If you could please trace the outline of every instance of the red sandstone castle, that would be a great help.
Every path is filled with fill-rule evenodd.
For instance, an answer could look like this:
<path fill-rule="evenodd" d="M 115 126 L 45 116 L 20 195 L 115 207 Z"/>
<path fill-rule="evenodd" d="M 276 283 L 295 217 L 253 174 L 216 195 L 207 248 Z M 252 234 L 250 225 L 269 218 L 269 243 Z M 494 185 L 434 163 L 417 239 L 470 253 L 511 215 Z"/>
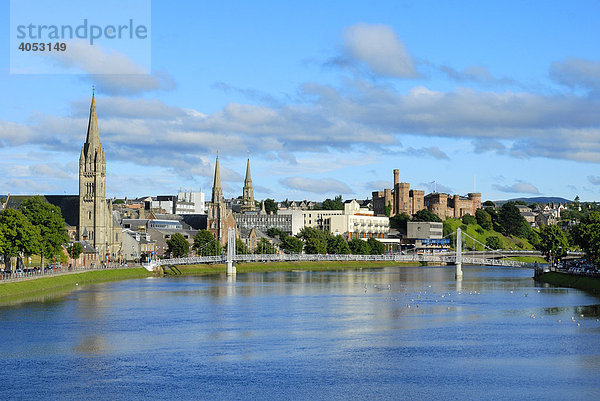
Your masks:
<path fill-rule="evenodd" d="M 450 217 L 460 218 L 466 214 L 475 215 L 476 210 L 481 207 L 481 193 L 469 193 L 467 197 L 434 192 L 425 196 L 423 190 L 410 190 L 410 183 L 399 182 L 399 169 L 394 169 L 394 185 L 393 189 L 386 189 L 373 192 L 373 209 L 376 215 L 386 215 L 386 207 L 390 207 L 390 217 L 403 213 L 412 215 L 421 210 L 426 208 L 437 215 L 443 220 Z"/>

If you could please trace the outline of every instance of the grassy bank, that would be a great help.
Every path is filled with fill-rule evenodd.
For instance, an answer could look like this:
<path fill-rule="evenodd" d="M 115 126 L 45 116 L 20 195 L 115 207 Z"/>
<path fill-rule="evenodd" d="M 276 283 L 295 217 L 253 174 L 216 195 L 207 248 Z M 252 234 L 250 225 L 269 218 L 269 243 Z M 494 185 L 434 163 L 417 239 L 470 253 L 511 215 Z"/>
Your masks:
<path fill-rule="evenodd" d="M 503 249 L 516 249 L 533 250 L 534 248 L 528 241 L 527 239 L 514 237 L 507 237 L 495 231 L 484 229 L 477 224 L 471 224 L 465 227 L 460 219 L 446 219 L 445 225 L 449 226 L 454 233 L 458 227 L 462 228 L 464 232 L 481 243 L 485 244 L 488 237 L 495 237 L 499 238 Z M 464 236 L 464 246 L 470 249 L 473 248 L 476 250 L 485 250 L 480 244 L 474 243 L 472 239 Z"/>
<path fill-rule="evenodd" d="M 580 276 L 554 272 L 549 272 L 541 275 L 536 278 L 537 281 L 559 286 L 574 288 L 580 289 L 597 293 L 600 292 L 600 279 L 596 278 Z"/>
<path fill-rule="evenodd" d="M 142 268 L 131 268 L 127 269 L 109 269 L 70 274 L 52 276 L 16 282 L 8 282 L 0 283 L 0 303 L 9 300 L 13 300 L 20 297 L 28 297 L 51 292 L 65 292 L 73 289 L 78 285 L 113 281 L 126 279 L 146 277 L 151 275 L 151 273 Z"/>
<path fill-rule="evenodd" d="M 547 262 L 544 258 L 540 257 L 532 256 L 521 256 L 519 257 L 514 257 L 506 258 L 507 260 L 511 260 L 524 262 L 529 263 L 533 263 L 537 262 L 539 264 L 546 264 Z"/>
<path fill-rule="evenodd" d="M 361 261 L 316 261 L 314 262 L 280 262 L 258 263 L 241 263 L 236 266 L 237 273 L 256 272 L 268 272 L 281 271 L 304 270 L 308 271 L 329 270 L 372 268 L 408 266 L 419 266 L 419 263 L 409 262 L 377 261 L 371 261 L 367 262 Z M 203 275 L 225 273 L 227 269 L 223 263 L 216 265 L 194 265 L 176 266 L 182 275 Z M 165 269 L 167 275 L 175 274 Z"/>

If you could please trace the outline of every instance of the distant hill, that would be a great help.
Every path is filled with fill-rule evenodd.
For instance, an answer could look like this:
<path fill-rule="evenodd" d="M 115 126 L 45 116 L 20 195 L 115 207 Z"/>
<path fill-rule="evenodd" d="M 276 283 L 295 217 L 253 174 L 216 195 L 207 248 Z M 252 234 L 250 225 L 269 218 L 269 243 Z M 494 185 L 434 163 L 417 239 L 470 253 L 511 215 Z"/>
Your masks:
<path fill-rule="evenodd" d="M 560 197 L 532 197 L 528 198 L 523 197 L 519 198 L 515 198 L 506 200 L 493 201 L 498 207 L 508 202 L 513 201 L 523 201 L 528 204 L 535 203 L 540 203 L 544 204 L 549 203 L 570 203 L 573 201 Z"/>

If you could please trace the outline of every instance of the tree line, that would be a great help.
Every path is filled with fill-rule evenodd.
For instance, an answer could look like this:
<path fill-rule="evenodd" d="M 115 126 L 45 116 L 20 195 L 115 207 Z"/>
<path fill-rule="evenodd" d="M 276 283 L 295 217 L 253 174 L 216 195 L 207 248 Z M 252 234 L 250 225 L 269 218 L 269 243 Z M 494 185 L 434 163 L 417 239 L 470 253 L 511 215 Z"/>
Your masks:
<path fill-rule="evenodd" d="M 374 238 L 366 240 L 355 238 L 349 241 L 340 235 L 334 235 L 326 231 L 314 228 L 305 227 L 295 236 L 290 235 L 276 228 L 270 228 L 267 232 L 268 237 L 279 239 L 279 247 L 283 252 L 292 253 L 323 254 L 382 254 L 386 251 L 384 244 Z M 167 242 L 169 254 L 173 257 L 182 257 L 188 255 L 191 249 L 199 256 L 220 256 L 223 250 L 219 242 L 213 234 L 206 230 L 201 230 L 194 236 L 192 246 L 180 233 L 173 234 Z M 259 254 L 276 254 L 277 248 L 266 238 L 261 238 L 257 244 L 254 253 Z M 250 254 L 250 250 L 243 240 L 236 238 L 236 254 Z"/>
<path fill-rule="evenodd" d="M 11 270 L 11 258 L 16 257 L 22 262 L 22 258 L 40 254 L 41 260 L 41 266 L 44 266 L 44 258 L 52 258 L 57 254 L 62 255 L 62 246 L 68 242 L 68 238 L 65 227 L 65 222 L 59 208 L 46 202 L 40 196 L 34 196 L 23 201 L 17 209 L 6 208 L 0 212 L 0 254 L 3 255 L 6 270 Z"/>

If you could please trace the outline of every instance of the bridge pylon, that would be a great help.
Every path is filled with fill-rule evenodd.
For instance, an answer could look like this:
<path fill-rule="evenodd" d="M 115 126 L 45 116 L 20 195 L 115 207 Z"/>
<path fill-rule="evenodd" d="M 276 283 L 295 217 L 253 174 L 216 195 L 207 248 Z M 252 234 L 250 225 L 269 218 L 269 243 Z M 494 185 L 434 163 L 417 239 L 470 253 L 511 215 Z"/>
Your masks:
<path fill-rule="evenodd" d="M 232 276 L 236 275 L 236 267 L 234 263 L 234 259 L 236 254 L 236 233 L 234 228 L 229 228 L 228 231 L 227 249 L 226 270 L 228 276 Z"/>
<path fill-rule="evenodd" d="M 456 237 L 456 271 L 455 278 L 458 280 L 462 280 L 463 275 L 462 268 L 462 232 L 461 227 L 457 228 Z"/>

